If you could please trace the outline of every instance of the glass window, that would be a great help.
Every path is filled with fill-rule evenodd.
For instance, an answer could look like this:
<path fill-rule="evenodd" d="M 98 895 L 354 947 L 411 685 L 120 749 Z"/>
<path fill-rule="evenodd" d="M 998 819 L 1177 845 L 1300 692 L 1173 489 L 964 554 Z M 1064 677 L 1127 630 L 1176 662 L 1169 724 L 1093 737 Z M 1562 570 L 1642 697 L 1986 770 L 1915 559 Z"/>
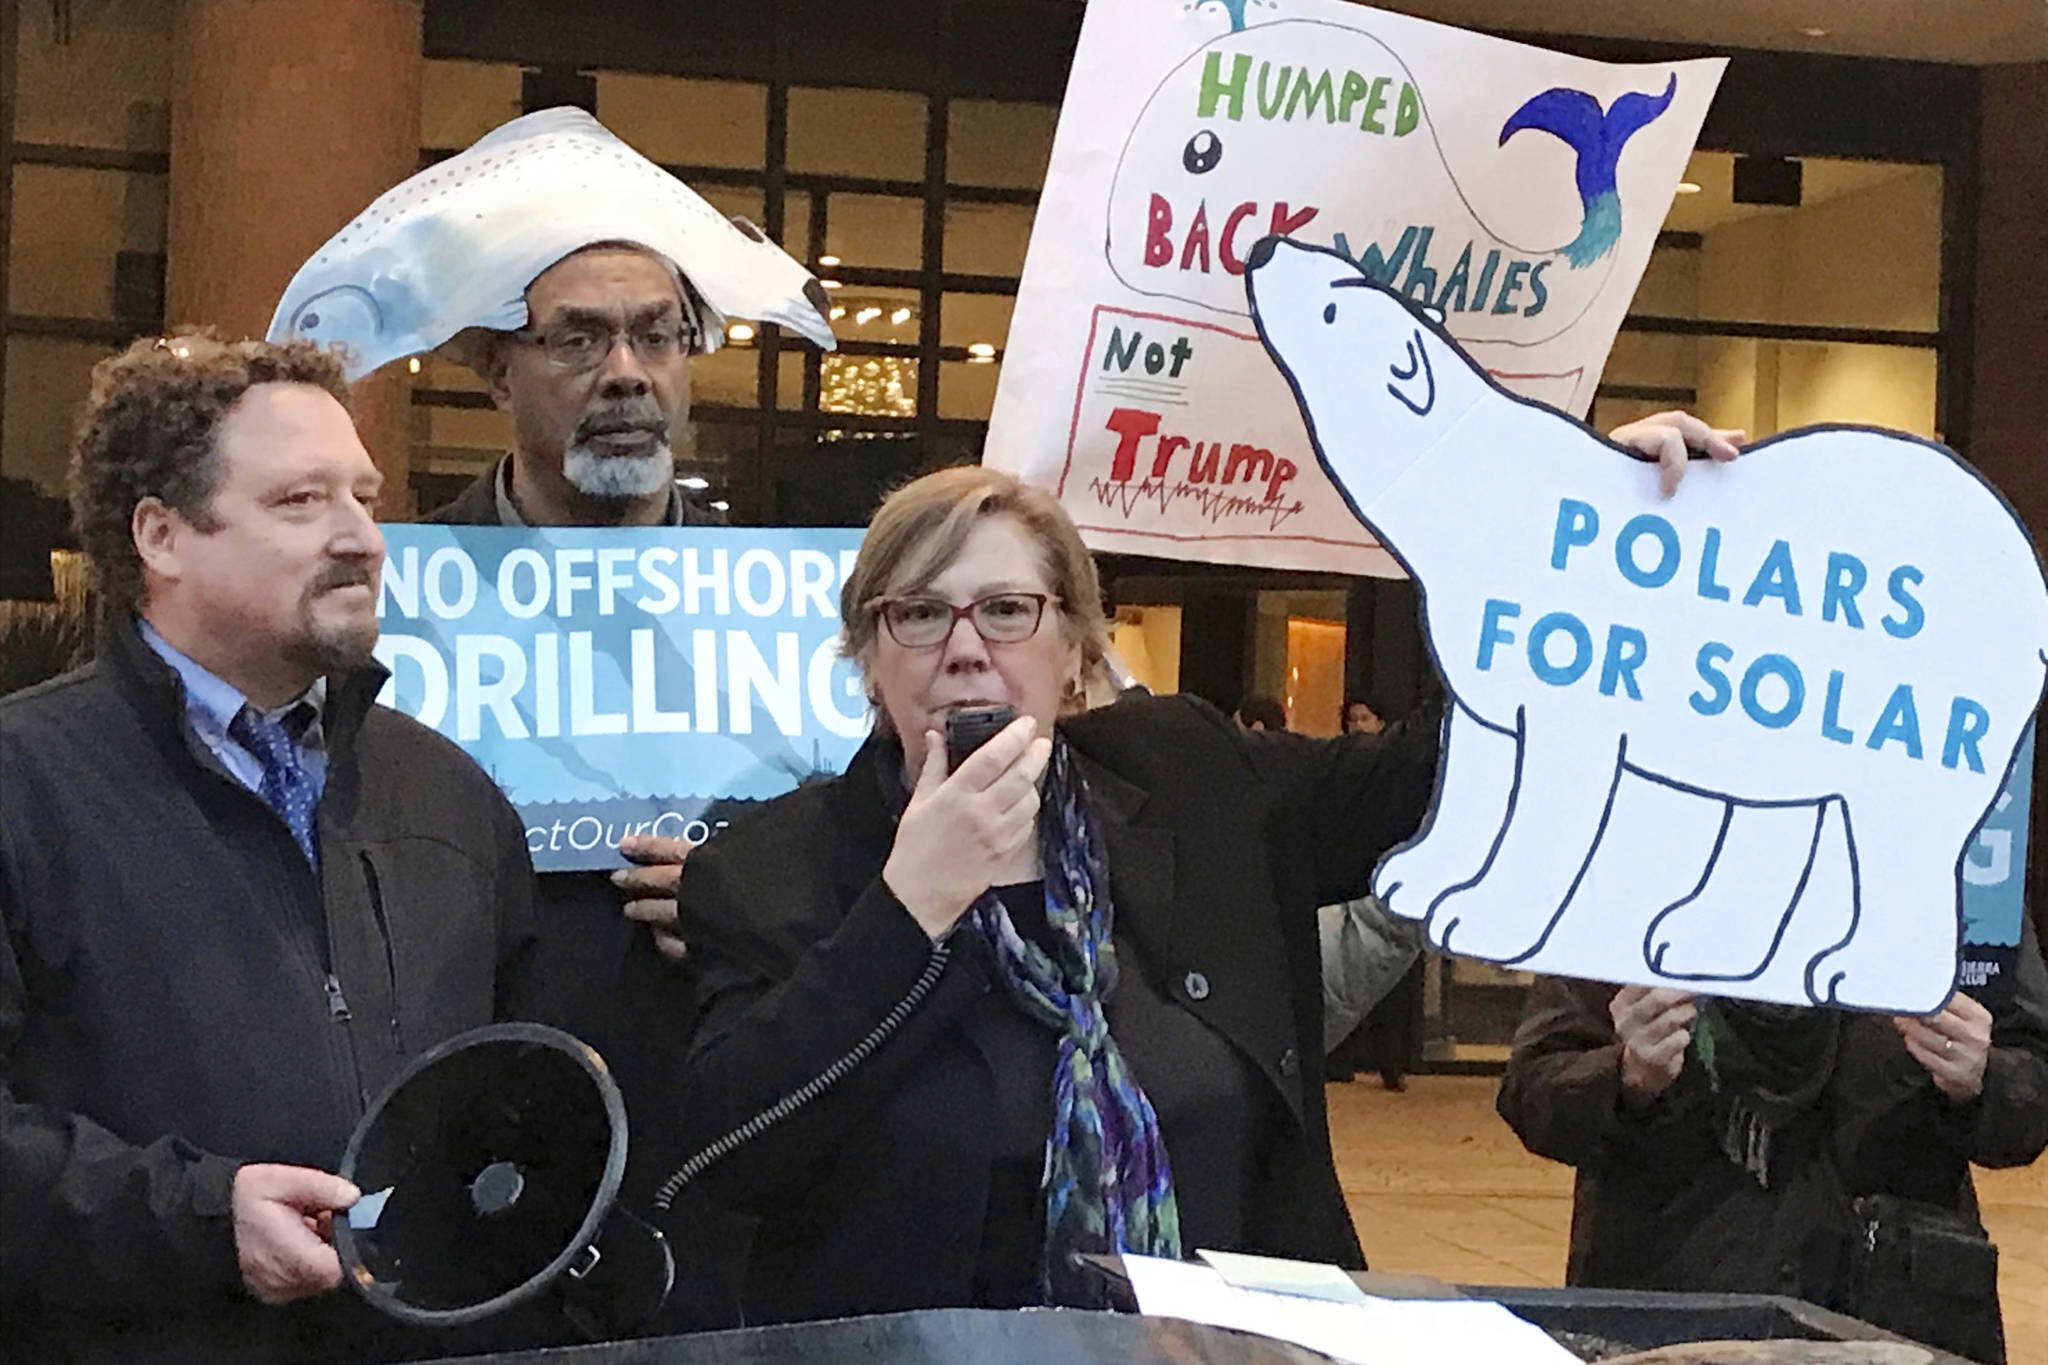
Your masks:
<path fill-rule="evenodd" d="M 988 345 L 1000 350 L 1005 347 L 1015 301 L 1014 296 L 990 294 L 948 293 L 943 296 L 941 327 L 941 344 L 950 347 Z"/>
<path fill-rule="evenodd" d="M 1887 427 L 1929 437 L 1939 437 L 1935 427 L 1937 360 L 1934 349 L 1821 342 L 1762 341 L 1733 338 L 1702 339 L 1698 412 L 1715 425 L 1745 428 L 1752 439 L 1818 422 L 1847 422 Z"/>
<path fill-rule="evenodd" d="M 522 84 L 520 67 L 510 64 L 437 60 L 427 60 L 422 67 L 420 142 L 423 148 L 435 149 L 462 149 L 505 122 L 520 115 L 522 108 Z"/>
<path fill-rule="evenodd" d="M 598 111 L 606 126 L 651 159 L 666 165 L 698 165 L 753 169 L 765 165 L 767 87 L 745 82 L 703 80 L 601 71 L 596 73 Z"/>
<path fill-rule="evenodd" d="M 487 387 L 481 377 L 464 364 L 431 353 L 421 357 L 422 368 L 413 382 L 418 389 L 472 392 L 486 392 Z"/>
<path fill-rule="evenodd" d="M 1605 434 L 1620 426 L 1681 405 L 1671 401 L 1618 397 L 1597 397 L 1588 421 L 1598 431 Z"/>
<path fill-rule="evenodd" d="M 1674 317 L 1693 318 L 1699 317 L 1699 276 L 1701 252 L 1697 246 L 1669 246 L 1661 244 L 1654 248 L 1630 306 L 1631 313 Z"/>
<path fill-rule="evenodd" d="M 783 226 L 780 243 L 786 253 L 802 263 L 809 260 L 811 249 L 809 220 L 811 209 L 811 196 L 804 191 L 785 192 Z"/>
<path fill-rule="evenodd" d="M 952 201 L 945 208 L 944 269 L 950 273 L 1016 276 L 1021 273 L 1035 209 L 1026 205 L 972 203 Z"/>
<path fill-rule="evenodd" d="M 801 411 L 804 407 L 805 356 L 808 346 L 795 350 L 780 350 L 777 356 L 777 407 L 786 411 Z"/>
<path fill-rule="evenodd" d="M 91 368 L 112 350 L 98 343 L 16 336 L 6 342 L 4 450 L 0 450 L 0 475 L 30 480 L 49 496 L 64 496 L 73 422 L 89 390 Z"/>
<path fill-rule="evenodd" d="M 820 411 L 881 416 L 912 417 L 916 414 L 918 360 L 912 356 L 869 356 L 829 354 L 821 359 Z"/>
<path fill-rule="evenodd" d="M 1696 316 L 1710 319 L 1930 332 L 1938 328 L 1943 181 L 1938 166 L 1815 158 L 1801 158 L 1800 203 L 1795 207 L 1733 202 L 1734 155 L 1696 152 L 1686 177 L 1702 189 L 1676 199 L 1665 226 L 1699 234 Z"/>
<path fill-rule="evenodd" d="M 918 270 L 922 259 L 923 201 L 912 198 L 835 192 L 828 197 L 826 237 L 823 254 L 837 256 L 845 265 Z"/>
<path fill-rule="evenodd" d="M 157 0 L 95 0 L 90 5 L 26 3 L 6 7 L 19 16 L 15 32 L 4 39 L 15 46 L 16 90 L 14 138 L 19 141 L 150 152 L 168 152 L 172 24 L 177 7 Z"/>
<path fill-rule="evenodd" d="M 501 453 L 510 449 L 512 442 L 512 427 L 509 415 L 495 408 L 436 406 L 425 409 L 428 414 L 427 445 L 444 449 L 456 448 Z"/>
<path fill-rule="evenodd" d="M 685 474 L 693 474 L 706 480 L 709 488 L 694 491 L 694 496 L 706 503 L 729 498 L 733 470 L 741 461 L 752 457 L 758 448 L 758 427 L 752 414 L 706 414 L 692 418 L 685 439 L 675 445 L 679 468 Z"/>
<path fill-rule="evenodd" d="M 924 174 L 927 100 L 923 95 L 892 91 L 798 87 L 789 91 L 786 166 L 791 171 L 880 179 L 922 181 Z"/>
<path fill-rule="evenodd" d="M 904 288 L 846 285 L 831 291 L 832 303 L 828 315 L 836 337 L 847 340 L 885 342 L 914 346 L 919 341 L 919 291 Z"/>
<path fill-rule="evenodd" d="M 952 184 L 1035 189 L 1041 186 L 1050 155 L 1058 113 L 1057 105 L 987 100 L 953 100 L 948 109 L 947 178 Z"/>
<path fill-rule="evenodd" d="M 696 357 L 690 363 L 692 402 L 754 408 L 757 404 L 759 353 L 750 342 L 741 345 L 727 344 L 711 354 Z M 741 323 L 745 327 L 753 327 L 752 323 Z"/>
<path fill-rule="evenodd" d="M 1602 384 L 1680 390 L 1696 390 L 1699 380 L 1700 339 L 1694 336 L 1622 330 L 1617 336 L 1601 378 Z M 1675 395 L 1666 407 L 1679 405 L 1688 401 Z"/>
<path fill-rule="evenodd" d="M 1001 366 L 993 361 L 970 360 L 966 362 L 942 362 L 940 370 L 939 417 L 986 421 L 990 415 Z"/>
<path fill-rule="evenodd" d="M 9 311 L 20 314 L 111 319 L 124 315 L 150 324 L 161 310 L 161 276 L 167 208 L 167 179 L 164 175 L 19 164 L 14 168 L 9 270 Z"/>

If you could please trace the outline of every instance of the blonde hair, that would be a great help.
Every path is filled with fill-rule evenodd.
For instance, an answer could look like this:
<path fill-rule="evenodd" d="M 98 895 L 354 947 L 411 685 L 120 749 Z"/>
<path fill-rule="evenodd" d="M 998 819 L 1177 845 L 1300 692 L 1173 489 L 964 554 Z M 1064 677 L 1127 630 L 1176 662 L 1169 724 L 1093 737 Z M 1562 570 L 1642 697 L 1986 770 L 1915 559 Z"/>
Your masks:
<path fill-rule="evenodd" d="M 1025 528 L 1038 548 L 1041 566 L 1068 638 L 1079 645 L 1083 680 L 1095 672 L 1107 648 L 1108 636 L 1096 566 L 1070 518 L 1051 495 L 1004 472 L 979 466 L 957 466 L 920 477 L 887 496 L 874 515 L 840 597 L 845 654 L 867 673 L 879 636 L 879 599 L 923 590 L 957 558 L 977 524 L 988 517 L 1011 516 Z"/>

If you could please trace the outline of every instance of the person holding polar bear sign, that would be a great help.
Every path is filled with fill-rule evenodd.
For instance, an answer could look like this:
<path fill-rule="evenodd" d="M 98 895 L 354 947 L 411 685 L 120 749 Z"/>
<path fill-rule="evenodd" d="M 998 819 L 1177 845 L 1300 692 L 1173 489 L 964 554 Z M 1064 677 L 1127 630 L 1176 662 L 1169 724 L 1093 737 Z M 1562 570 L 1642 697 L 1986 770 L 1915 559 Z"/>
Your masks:
<path fill-rule="evenodd" d="M 1566 1282 L 1575 1286 L 1790 1294 L 1990 1363 L 2004 1359 L 1994 1251 L 1981 1230 L 1969 1165 L 2024 1166 L 2048 1148 L 2048 979 L 2030 923 L 2023 926 L 2011 1003 L 1993 1010 L 1960 992 L 1931 1017 L 1897 1016 L 1719 1000 L 1674 989 L 1538 979 L 1499 1093 L 1498 1109 L 1531 1151 L 1578 1168 Z M 1898 1268 L 1890 1248 L 1914 1250 Z"/>

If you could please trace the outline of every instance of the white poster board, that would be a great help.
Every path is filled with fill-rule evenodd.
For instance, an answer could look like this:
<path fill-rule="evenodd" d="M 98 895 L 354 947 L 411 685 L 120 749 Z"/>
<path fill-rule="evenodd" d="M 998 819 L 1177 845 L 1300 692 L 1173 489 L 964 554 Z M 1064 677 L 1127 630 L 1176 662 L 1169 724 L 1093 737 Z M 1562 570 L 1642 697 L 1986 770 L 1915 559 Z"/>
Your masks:
<path fill-rule="evenodd" d="M 1381 862 L 1373 889 L 1392 913 L 1423 921 L 1439 949 L 1543 972 L 1789 1003 L 1829 1003 L 1896 1014 L 1938 1011 L 1954 988 L 1979 832 L 1999 810 L 2048 670 L 2048 591 L 2028 533 L 2008 502 L 1949 449 L 1902 433 L 1846 426 L 1804 428 L 1757 443 L 1731 464 L 1697 462 L 1673 497 L 1660 496 L 1658 465 L 1499 385 L 1428 317 L 1336 254 L 1279 241 L 1254 252 L 1249 291 L 1259 332 L 1299 403 L 1321 465 L 1354 514 L 1417 579 L 1427 642 L 1450 695 L 1437 793 L 1420 836 Z"/>
<path fill-rule="evenodd" d="M 1725 64 L 1717 59 L 1643 65 L 1602 64 L 1335 0 L 1090 0 L 1011 323 L 984 460 L 1057 492 L 1093 549 L 1255 565 L 1391 575 L 1395 565 L 1350 515 L 1314 463 L 1297 409 L 1251 328 L 1243 278 L 1245 254 L 1269 233 L 1344 252 L 1412 300 L 1444 311 L 1449 331 L 1505 386 L 1573 413 L 1585 412 Z"/>

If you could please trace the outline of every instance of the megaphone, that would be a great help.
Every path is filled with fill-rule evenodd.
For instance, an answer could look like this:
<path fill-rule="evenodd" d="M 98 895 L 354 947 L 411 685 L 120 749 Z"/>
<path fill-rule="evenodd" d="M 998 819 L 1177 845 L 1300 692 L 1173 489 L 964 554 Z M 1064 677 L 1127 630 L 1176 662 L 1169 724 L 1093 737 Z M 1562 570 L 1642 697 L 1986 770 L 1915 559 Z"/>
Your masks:
<path fill-rule="evenodd" d="M 539 1024 L 490 1025 L 444 1041 L 417 1058 L 378 1097 L 352 1135 L 338 1172 L 363 1191 L 359 1203 L 335 1220 L 334 1241 L 346 1280 L 376 1308 L 410 1325 L 452 1329 L 553 1299 L 556 1309 L 591 1340 L 630 1335 L 658 1311 L 674 1281 L 674 1259 L 660 1231 L 615 1205 L 627 1158 L 627 1123 L 622 1097 L 601 1056 L 572 1036 Z"/>

